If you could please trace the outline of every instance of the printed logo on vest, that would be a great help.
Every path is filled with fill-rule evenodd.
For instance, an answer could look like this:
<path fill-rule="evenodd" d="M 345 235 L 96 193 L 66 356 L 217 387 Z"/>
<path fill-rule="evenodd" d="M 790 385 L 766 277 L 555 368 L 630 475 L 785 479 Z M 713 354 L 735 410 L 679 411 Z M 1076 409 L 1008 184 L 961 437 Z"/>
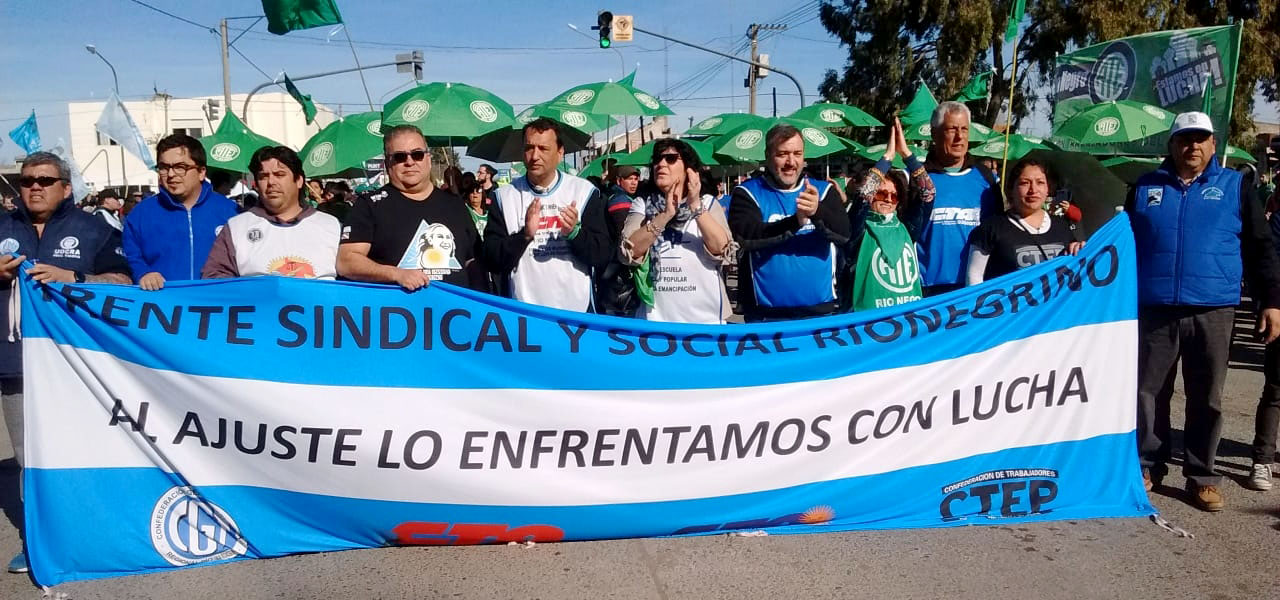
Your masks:
<path fill-rule="evenodd" d="M 190 488 L 180 486 L 171 488 L 156 503 L 151 516 L 149 528 L 155 550 L 170 564 L 180 566 L 226 559 L 246 555 L 248 545 L 240 537 L 237 525 L 225 511 L 211 503 L 199 501 Z"/>
<path fill-rule="evenodd" d="M 1207 200 L 1216 201 L 1224 199 L 1224 192 L 1221 188 L 1215 187 L 1208 187 L 1202 193 L 1202 197 Z"/>
<path fill-rule="evenodd" d="M 1148 207 L 1155 206 L 1159 206 L 1162 202 L 1163 188 L 1153 188 L 1147 190 L 1146 203 Z"/>
<path fill-rule="evenodd" d="M 902 255 L 896 267 L 890 265 L 883 255 L 881 248 L 877 247 L 871 259 L 873 276 L 881 286 L 893 293 L 904 293 L 912 291 L 919 276 L 918 266 L 913 247 L 904 245 Z"/>
<path fill-rule="evenodd" d="M 17 253 L 20 247 L 19 242 L 13 238 L 6 238 L 0 242 L 0 254 L 10 254 Z"/>
<path fill-rule="evenodd" d="M 269 262 L 266 269 L 269 274 L 291 277 L 308 279 L 312 279 L 316 278 L 316 273 L 313 265 L 305 258 L 293 255 L 288 256 L 278 257 Z"/>
<path fill-rule="evenodd" d="M 77 259 L 82 257 L 78 248 L 80 241 L 76 236 L 66 236 L 59 241 L 59 248 L 55 249 L 53 253 L 53 258 L 70 258 Z"/>
<path fill-rule="evenodd" d="M 255 243 L 261 241 L 263 237 L 263 233 L 261 229 L 256 227 L 251 229 L 247 233 L 247 238 L 251 243 Z"/>

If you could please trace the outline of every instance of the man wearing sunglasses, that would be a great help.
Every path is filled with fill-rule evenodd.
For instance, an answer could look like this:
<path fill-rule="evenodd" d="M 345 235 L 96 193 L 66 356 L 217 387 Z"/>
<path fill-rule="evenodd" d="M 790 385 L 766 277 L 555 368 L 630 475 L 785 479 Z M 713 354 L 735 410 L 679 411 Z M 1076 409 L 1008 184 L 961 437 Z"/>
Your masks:
<path fill-rule="evenodd" d="M 558 171 L 565 152 L 558 124 L 550 119 L 538 118 L 523 128 L 526 175 L 499 189 L 484 234 L 484 249 L 487 262 L 500 276 L 509 275 L 511 296 L 523 302 L 582 312 L 592 308 L 592 268 L 603 268 L 615 254 L 606 223 L 604 205 L 599 191 L 590 181 Z"/>
<path fill-rule="evenodd" d="M 728 221 L 733 236 L 741 245 L 744 255 L 739 271 L 740 305 L 747 321 L 786 320 L 832 314 L 837 308 L 835 288 L 835 249 L 848 241 L 851 230 L 850 222 L 833 184 L 803 177 L 805 139 L 795 127 L 783 124 L 772 127 L 766 134 L 766 174 L 745 181 L 731 193 Z"/>
<path fill-rule="evenodd" d="M 411 124 L 392 127 L 384 136 L 384 154 L 389 184 L 371 195 L 357 199 L 342 230 L 338 259 L 338 274 L 345 278 L 360 281 L 397 284 L 410 291 L 426 286 L 432 281 L 439 281 L 479 290 L 487 290 L 487 281 L 472 281 L 466 266 L 480 255 L 480 236 L 463 201 L 453 194 L 436 188 L 431 181 L 431 160 L 424 134 Z"/>
<path fill-rule="evenodd" d="M 0 389 L 4 418 L 19 466 L 23 465 L 23 375 L 19 304 L 16 278 L 23 260 L 30 260 L 36 264 L 25 271 L 36 281 L 43 283 L 78 283 L 89 282 L 130 283 L 129 268 L 122 251 L 120 233 L 98 217 L 78 209 L 71 197 L 70 171 L 66 163 L 55 154 L 38 152 L 28 156 L 23 163 L 18 181 L 20 197 L 13 212 L 0 216 L 0 299 L 7 308 L 0 311 L 4 332 L 0 337 Z M 20 552 L 9 564 L 9 572 L 26 572 L 26 557 Z"/>
<path fill-rule="evenodd" d="M 238 208 L 234 202 L 214 191 L 210 183 L 206 181 L 206 153 L 199 140 L 184 134 L 173 134 L 160 140 L 157 146 L 157 170 L 161 189 L 157 194 L 140 202 L 126 217 L 123 235 L 124 250 L 137 283 L 144 290 L 162 289 L 167 280 L 199 280 L 201 269 L 207 259 L 215 238 L 229 219 L 237 214 Z"/>

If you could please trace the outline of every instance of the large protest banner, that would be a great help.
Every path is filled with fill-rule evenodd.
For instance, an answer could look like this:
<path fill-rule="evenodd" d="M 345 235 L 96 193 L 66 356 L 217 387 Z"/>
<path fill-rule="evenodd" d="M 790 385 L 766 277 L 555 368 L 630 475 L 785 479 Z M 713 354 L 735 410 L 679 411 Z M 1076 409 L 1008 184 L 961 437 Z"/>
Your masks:
<path fill-rule="evenodd" d="M 1131 100 L 1146 103 L 1172 113 L 1202 110 L 1206 85 L 1211 89 L 1212 108 L 1210 115 L 1217 128 L 1218 148 L 1224 149 L 1233 104 L 1242 25 L 1232 25 L 1157 32 L 1116 39 L 1057 56 L 1053 100 L 1053 126 L 1055 130 L 1074 114 L 1096 103 L 1114 100 Z M 1167 135 L 1155 135 L 1137 142 L 1109 145 L 1107 150 L 1116 154 L 1141 155 L 1166 155 Z M 1053 137 L 1065 149 L 1074 149 L 1072 140 Z M 1105 122 L 1094 129 L 1100 136 L 1111 130 Z"/>
<path fill-rule="evenodd" d="M 766 529 L 780 534 L 1146 515 L 1153 511 L 1142 487 L 1135 446 L 1136 294 L 1132 236 L 1123 213 L 1094 235 L 1083 252 L 950 294 L 894 308 L 811 320 L 759 325 L 689 326 L 562 312 L 437 284 L 412 294 L 387 286 L 272 278 L 170 283 L 161 293 L 126 286 L 22 284 L 27 460 L 25 486 L 27 551 L 36 581 L 47 584 L 250 558 L 404 544 L 436 545 L 597 539 Z"/>

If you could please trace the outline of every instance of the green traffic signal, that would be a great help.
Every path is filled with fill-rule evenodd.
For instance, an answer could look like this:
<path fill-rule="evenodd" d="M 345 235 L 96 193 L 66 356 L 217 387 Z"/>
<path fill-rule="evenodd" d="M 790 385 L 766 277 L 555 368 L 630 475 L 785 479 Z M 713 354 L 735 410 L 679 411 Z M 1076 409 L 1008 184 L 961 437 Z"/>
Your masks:
<path fill-rule="evenodd" d="M 601 48 L 606 49 L 611 47 L 611 40 L 607 38 L 601 38 L 599 44 Z"/>

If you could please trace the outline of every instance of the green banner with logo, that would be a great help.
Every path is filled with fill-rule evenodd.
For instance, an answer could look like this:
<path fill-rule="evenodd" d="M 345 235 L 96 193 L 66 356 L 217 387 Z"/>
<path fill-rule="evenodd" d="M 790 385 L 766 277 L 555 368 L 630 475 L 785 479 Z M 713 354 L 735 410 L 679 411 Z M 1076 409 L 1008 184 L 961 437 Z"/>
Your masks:
<path fill-rule="evenodd" d="M 1052 98 L 1054 103 L 1053 124 L 1055 132 L 1071 116 L 1095 103 L 1117 100 L 1130 100 L 1150 104 L 1174 113 L 1202 110 L 1206 85 L 1211 87 L 1212 108 L 1210 116 L 1215 126 L 1218 148 L 1224 150 L 1234 96 L 1241 27 L 1232 25 L 1157 32 L 1117 39 L 1087 47 L 1057 58 Z M 1134 142 L 1113 145 L 1084 147 L 1054 135 L 1053 140 L 1066 148 L 1129 155 L 1163 155 L 1166 151 L 1167 135 L 1162 133 Z"/>

